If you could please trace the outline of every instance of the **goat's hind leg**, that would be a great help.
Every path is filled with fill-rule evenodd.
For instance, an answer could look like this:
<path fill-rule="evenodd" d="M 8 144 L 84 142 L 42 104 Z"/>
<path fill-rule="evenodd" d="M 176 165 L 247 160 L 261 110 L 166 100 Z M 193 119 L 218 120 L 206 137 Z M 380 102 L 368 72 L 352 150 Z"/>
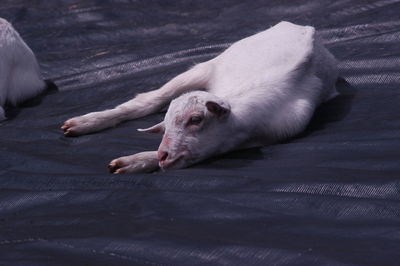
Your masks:
<path fill-rule="evenodd" d="M 209 79 L 209 75 L 211 66 L 211 62 L 207 62 L 198 65 L 174 78 L 159 89 L 145 93 L 139 94 L 133 99 L 116 107 L 115 108 L 103 111 L 90 113 L 82 116 L 72 118 L 66 121 L 62 127 L 66 136 L 75 136 L 100 131 L 107 128 L 112 127 L 123 121 L 139 118 L 155 112 L 159 110 L 173 99 L 183 93 L 206 87 Z"/>

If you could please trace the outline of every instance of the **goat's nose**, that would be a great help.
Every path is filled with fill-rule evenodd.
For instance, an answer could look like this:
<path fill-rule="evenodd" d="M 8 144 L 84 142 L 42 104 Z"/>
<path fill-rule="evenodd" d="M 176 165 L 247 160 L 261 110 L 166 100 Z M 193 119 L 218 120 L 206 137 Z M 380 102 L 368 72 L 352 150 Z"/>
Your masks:
<path fill-rule="evenodd" d="M 168 157 L 168 152 L 164 151 L 159 151 L 158 154 L 158 158 L 159 162 L 164 162 Z"/>

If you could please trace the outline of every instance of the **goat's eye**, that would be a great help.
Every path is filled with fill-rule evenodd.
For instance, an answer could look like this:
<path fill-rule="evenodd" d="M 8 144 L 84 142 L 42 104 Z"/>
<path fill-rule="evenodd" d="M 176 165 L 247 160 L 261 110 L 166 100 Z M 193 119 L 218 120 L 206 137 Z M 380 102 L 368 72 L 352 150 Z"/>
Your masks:
<path fill-rule="evenodd" d="M 191 125 L 197 125 L 201 123 L 203 119 L 201 116 L 193 116 L 189 119 L 188 124 Z"/>

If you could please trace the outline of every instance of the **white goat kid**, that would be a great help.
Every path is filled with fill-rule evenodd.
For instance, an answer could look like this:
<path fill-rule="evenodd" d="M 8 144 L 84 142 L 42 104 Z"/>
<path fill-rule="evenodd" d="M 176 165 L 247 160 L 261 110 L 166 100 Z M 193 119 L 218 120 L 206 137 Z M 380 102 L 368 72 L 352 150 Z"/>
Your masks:
<path fill-rule="evenodd" d="M 335 84 L 338 73 L 335 59 L 317 38 L 313 27 L 295 25 L 288 22 L 281 22 L 272 28 L 236 42 L 224 52 L 212 60 L 199 64 L 173 79 L 158 90 L 140 94 L 135 98 L 113 109 L 89 114 L 66 121 L 62 128 L 67 136 L 79 135 L 111 127 L 124 120 L 133 119 L 147 115 L 160 109 L 172 100 L 163 122 L 147 129 L 140 129 L 140 131 L 165 134 L 157 151 L 144 152 L 116 159 L 110 163 L 110 170 L 115 173 L 155 171 L 158 167 L 165 169 L 185 167 L 214 155 L 242 148 L 266 145 L 297 134 L 305 128 L 318 104 L 337 95 Z"/>
<path fill-rule="evenodd" d="M 0 121 L 6 119 L 4 109 L 5 104 L 8 103 L 12 105 L 15 105 L 42 92 L 45 88 L 45 82 L 42 80 L 38 63 L 35 56 L 30 48 L 26 44 L 20 36 L 14 29 L 11 24 L 0 17 Z"/>

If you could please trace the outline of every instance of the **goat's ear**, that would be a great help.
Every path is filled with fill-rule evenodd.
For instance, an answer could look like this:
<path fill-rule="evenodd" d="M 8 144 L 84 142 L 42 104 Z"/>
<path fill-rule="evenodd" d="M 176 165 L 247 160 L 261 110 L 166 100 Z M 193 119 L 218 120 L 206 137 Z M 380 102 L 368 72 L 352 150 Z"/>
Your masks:
<path fill-rule="evenodd" d="M 208 110 L 209 111 L 214 114 L 219 118 L 224 117 L 229 114 L 230 110 L 230 107 L 228 106 L 223 106 L 217 103 L 212 101 L 208 101 L 207 103 L 206 101 L 206 106 Z"/>
<path fill-rule="evenodd" d="M 165 130 L 165 128 L 164 121 L 161 122 L 151 127 L 144 129 L 138 129 L 138 131 L 143 132 L 149 133 L 164 134 Z"/>

